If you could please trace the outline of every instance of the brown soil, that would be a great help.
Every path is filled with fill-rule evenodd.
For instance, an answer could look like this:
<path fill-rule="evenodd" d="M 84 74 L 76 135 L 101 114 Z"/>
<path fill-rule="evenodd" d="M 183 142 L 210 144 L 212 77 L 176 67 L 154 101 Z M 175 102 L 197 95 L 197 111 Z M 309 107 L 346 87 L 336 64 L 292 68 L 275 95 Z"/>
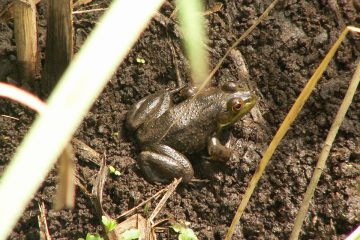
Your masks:
<path fill-rule="evenodd" d="M 214 82 L 235 81 L 250 85 L 260 97 L 256 110 L 233 127 L 231 145 L 237 150 L 235 158 L 225 165 L 214 164 L 219 170 L 209 173 L 195 163 L 200 156 L 193 156 L 197 179 L 203 180 L 180 185 L 168 202 L 158 218 L 172 217 L 189 222 L 200 239 L 223 239 L 243 194 L 264 150 L 307 81 L 341 32 L 345 25 L 360 26 L 360 4 L 358 0 L 346 1 L 286 1 L 276 7 L 267 19 L 236 49 L 242 53 L 247 64 L 250 78 L 249 82 L 242 80 L 237 58 L 228 58 L 214 78 Z M 129 106 L 143 97 L 162 89 L 174 89 L 177 85 L 174 57 L 185 82 L 189 81 L 188 65 L 181 51 L 181 41 L 175 33 L 173 25 L 166 27 L 158 21 L 152 22 L 100 96 L 76 133 L 76 137 L 100 153 L 106 153 L 106 162 L 121 171 L 121 177 L 108 177 L 104 192 L 104 210 L 114 217 L 151 196 L 164 186 L 147 183 L 136 165 L 137 149 L 123 127 L 123 119 Z M 255 191 L 236 231 L 233 239 L 288 239 L 296 215 L 326 135 L 344 95 L 360 55 L 360 36 L 351 33 L 344 42 L 300 114 L 273 157 L 265 173 Z M 301 233 L 301 239 L 342 239 L 360 223 L 360 194 L 356 187 L 360 180 L 360 93 L 354 99 L 338 134 L 317 189 Z M 57 212 L 51 209 L 55 186 L 56 172 L 52 171 L 32 201 L 11 235 L 10 239 L 39 239 L 37 216 L 39 212 L 37 202 L 44 202 L 48 210 L 47 218 L 51 235 L 55 239 L 75 239 L 100 230 L 100 225 L 90 201 L 81 191 L 77 191 L 75 209 Z M 238 35 L 247 29 L 268 5 L 270 1 L 247 1 L 223 0 L 223 10 L 207 16 L 211 63 L 213 67 Z M 31 111 L 7 100 L 0 100 L 0 114 L 18 118 L 17 120 L 0 115 L 0 173 L 5 168 L 19 143 L 30 127 L 35 115 Z M 16 53 L 13 32 L 13 23 L 0 23 L 0 80 L 13 83 L 38 93 L 40 82 L 22 83 L 18 80 L 15 69 Z M 76 50 L 78 50 L 102 12 L 75 15 Z M 97 166 L 78 159 L 79 173 L 86 182 L 89 189 L 98 170 Z M 39 14 L 40 44 L 44 53 L 45 9 L 42 2 L 38 7 Z M 108 0 L 95 0 L 96 8 L 108 6 Z M 170 50 L 168 39 L 173 39 L 176 50 L 176 57 Z M 172 9 L 167 5 L 161 12 L 168 17 Z M 145 58 L 146 64 L 136 62 L 137 57 Z M 214 5 L 214 0 L 208 0 L 207 7 Z M 332 7 L 335 2 L 339 8 Z"/>

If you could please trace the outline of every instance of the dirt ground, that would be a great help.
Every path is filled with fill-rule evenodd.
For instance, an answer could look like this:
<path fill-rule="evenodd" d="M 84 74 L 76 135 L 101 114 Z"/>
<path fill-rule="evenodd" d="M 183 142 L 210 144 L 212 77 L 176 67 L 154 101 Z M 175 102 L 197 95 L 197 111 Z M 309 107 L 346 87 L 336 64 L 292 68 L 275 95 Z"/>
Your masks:
<path fill-rule="evenodd" d="M 225 62 L 212 81 L 217 84 L 229 81 L 238 82 L 254 90 L 260 99 L 256 108 L 247 116 L 233 127 L 230 145 L 237 151 L 231 161 L 225 164 L 214 163 L 214 171 L 204 170 L 198 163 L 202 153 L 192 157 L 196 180 L 187 184 L 181 184 L 156 219 L 173 218 L 179 221 L 187 221 L 200 239 L 223 239 L 250 179 L 266 147 L 305 84 L 346 25 L 360 26 L 360 2 L 356 0 L 349 1 L 339 0 L 302 1 L 291 0 L 280 3 L 271 13 L 265 22 L 261 23 Z M 151 184 L 145 181 L 136 163 L 138 149 L 123 126 L 124 117 L 128 108 L 141 98 L 162 89 L 173 89 L 177 87 L 176 66 L 185 84 L 189 82 L 189 69 L 181 48 L 181 39 L 173 23 L 166 26 L 159 17 L 152 22 L 100 96 L 76 133 L 76 137 L 101 154 L 106 153 L 106 162 L 122 172 L 120 177 L 111 176 L 107 179 L 104 191 L 104 210 L 113 217 L 135 206 L 161 189 L 163 185 Z M 350 33 L 333 60 L 292 127 L 275 153 L 265 173 L 255 191 L 232 239 L 288 239 L 292 229 L 294 220 L 327 133 L 345 93 L 360 56 L 360 36 Z M 341 127 L 321 178 L 301 233 L 301 239 L 342 239 L 360 223 L 360 94 L 357 93 Z M 38 214 L 38 203 L 43 202 L 48 210 L 47 219 L 51 236 L 55 239 L 76 239 L 100 231 L 100 224 L 90 200 L 81 190 L 77 190 L 75 210 L 55 211 L 51 209 L 57 171 L 53 170 L 31 202 L 11 235 L 10 239 L 39 239 Z M 234 40 L 249 27 L 271 1 L 252 1 L 222 0 L 223 10 L 206 16 L 208 30 L 211 65 L 214 66 Z M 35 115 L 30 110 L 7 100 L 0 100 L 0 173 L 4 170 L 19 143 L 30 127 Z M 0 79 L 23 87 L 41 95 L 39 90 L 41 81 L 24 83 L 18 79 L 16 72 L 16 51 L 13 33 L 13 21 L 0 24 Z M 102 11 L 74 15 L 75 51 L 79 49 L 101 15 Z M 78 157 L 79 175 L 90 191 L 99 167 Z M 38 5 L 39 19 L 39 41 L 43 61 L 46 22 L 44 2 Z M 109 0 L 97 0 L 76 10 L 108 7 Z M 240 67 L 239 52 L 247 63 L 249 79 L 244 78 L 244 70 Z M 161 14 L 169 16 L 173 9 L 169 3 L 161 9 Z M 161 239 L 177 239 L 172 235 L 162 234 Z M 210 0 L 206 4 L 209 10 L 216 1 Z M 137 58 L 145 59 L 145 64 L 136 62 Z M 175 47 L 175 54 L 170 47 L 171 39 Z"/>

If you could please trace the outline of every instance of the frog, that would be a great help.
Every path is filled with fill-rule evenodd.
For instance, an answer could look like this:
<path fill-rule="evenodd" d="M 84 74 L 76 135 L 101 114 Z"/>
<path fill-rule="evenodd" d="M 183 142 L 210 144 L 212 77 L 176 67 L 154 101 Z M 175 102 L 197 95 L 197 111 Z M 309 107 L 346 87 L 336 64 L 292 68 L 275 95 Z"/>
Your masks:
<path fill-rule="evenodd" d="M 232 153 L 231 148 L 224 146 L 220 140 L 223 132 L 235 123 L 253 108 L 257 100 L 254 93 L 244 90 L 240 85 L 233 82 L 228 82 L 220 86 L 211 86 L 199 91 L 196 87 L 188 86 L 182 88 L 179 95 L 184 98 L 179 102 L 174 103 L 174 91 L 162 90 L 143 98 L 129 108 L 125 121 L 126 127 L 134 134 L 140 148 L 140 153 L 137 160 L 139 166 L 148 181 L 158 183 L 166 183 L 175 178 L 182 178 L 183 183 L 191 181 L 194 175 L 194 170 L 188 156 L 197 152 L 207 149 L 208 159 L 226 162 L 230 159 Z"/>

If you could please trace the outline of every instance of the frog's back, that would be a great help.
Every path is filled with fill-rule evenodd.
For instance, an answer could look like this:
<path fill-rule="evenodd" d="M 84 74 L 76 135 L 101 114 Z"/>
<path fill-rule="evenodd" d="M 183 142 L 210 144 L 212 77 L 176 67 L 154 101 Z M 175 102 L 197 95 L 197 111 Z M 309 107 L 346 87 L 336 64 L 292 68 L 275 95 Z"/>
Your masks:
<path fill-rule="evenodd" d="M 179 151 L 186 153 L 192 153 L 201 150 L 206 147 L 209 137 L 216 132 L 218 126 L 217 121 L 218 113 L 222 107 L 221 94 L 210 92 L 211 93 L 200 96 L 195 99 L 189 99 L 181 103 L 170 109 L 157 119 L 153 119 L 144 124 L 138 131 L 138 140 L 146 146 L 155 142 L 161 143 L 169 146 Z"/>
<path fill-rule="evenodd" d="M 171 146 L 181 151 L 188 153 L 192 153 L 201 150 L 206 147 L 210 136 L 216 132 L 218 126 L 217 123 L 217 113 L 215 109 L 218 106 L 214 105 L 210 106 L 195 104 L 186 104 L 182 105 L 178 108 L 173 109 L 169 112 L 173 111 L 172 117 L 177 116 L 179 120 L 173 119 L 174 124 L 170 129 L 168 134 L 163 138 L 162 142 Z"/>

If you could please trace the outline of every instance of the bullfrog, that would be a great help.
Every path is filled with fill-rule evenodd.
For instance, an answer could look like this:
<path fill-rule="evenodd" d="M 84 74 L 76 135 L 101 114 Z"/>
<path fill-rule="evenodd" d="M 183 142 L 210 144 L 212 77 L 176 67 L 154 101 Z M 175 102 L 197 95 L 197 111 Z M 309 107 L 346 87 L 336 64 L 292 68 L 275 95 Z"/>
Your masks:
<path fill-rule="evenodd" d="M 159 91 L 142 99 L 131 107 L 127 114 L 126 121 L 126 125 L 129 130 L 135 133 L 136 138 L 141 149 L 138 159 L 138 163 L 147 180 L 154 182 L 166 183 L 173 179 L 182 177 L 182 182 L 188 182 L 193 178 L 194 172 L 192 165 L 186 156 L 187 155 L 207 149 L 209 159 L 224 161 L 228 160 L 231 155 L 231 149 L 224 146 L 219 139 L 224 129 L 230 126 L 236 122 L 250 110 L 256 103 L 256 96 L 250 92 L 242 90 L 241 87 L 233 82 L 228 82 L 220 87 L 218 86 L 209 87 L 196 94 L 197 90 L 193 87 L 185 87 L 179 93 L 186 98 L 178 103 L 174 104 L 174 92 L 166 90 Z"/>

